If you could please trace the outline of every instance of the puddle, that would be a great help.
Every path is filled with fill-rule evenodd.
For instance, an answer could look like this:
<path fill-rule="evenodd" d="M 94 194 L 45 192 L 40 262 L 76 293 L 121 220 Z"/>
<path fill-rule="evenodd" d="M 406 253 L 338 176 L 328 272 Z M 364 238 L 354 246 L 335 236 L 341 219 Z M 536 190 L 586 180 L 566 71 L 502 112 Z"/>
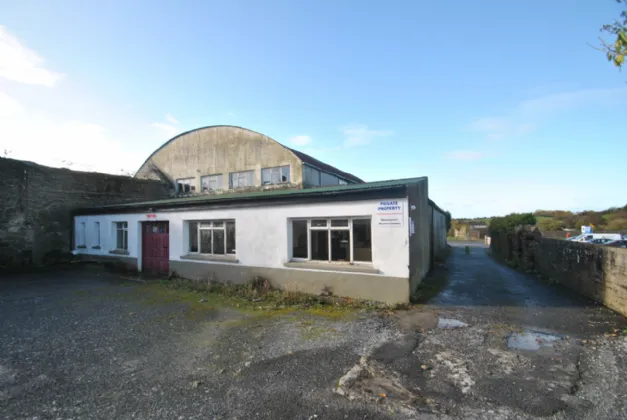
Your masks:
<path fill-rule="evenodd" d="M 529 330 L 522 333 L 514 333 L 509 336 L 507 343 L 509 349 L 537 351 L 542 347 L 552 347 L 554 341 L 558 340 L 562 337 L 556 335 Z"/>
<path fill-rule="evenodd" d="M 468 324 L 464 322 L 454 319 L 445 318 L 439 317 L 437 327 L 440 328 L 449 329 L 456 328 L 460 328 L 468 326 Z"/>

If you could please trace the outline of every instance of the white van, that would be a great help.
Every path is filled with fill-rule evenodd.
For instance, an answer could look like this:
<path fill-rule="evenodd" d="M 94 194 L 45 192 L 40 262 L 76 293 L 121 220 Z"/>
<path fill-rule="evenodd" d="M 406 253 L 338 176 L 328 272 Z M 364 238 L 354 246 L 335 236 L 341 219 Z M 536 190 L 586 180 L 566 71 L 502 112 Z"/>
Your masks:
<path fill-rule="evenodd" d="M 574 237 L 568 238 L 566 240 L 578 242 L 591 242 L 592 240 L 599 239 L 622 240 L 622 235 L 617 233 L 599 233 L 595 234 L 582 234 Z"/>

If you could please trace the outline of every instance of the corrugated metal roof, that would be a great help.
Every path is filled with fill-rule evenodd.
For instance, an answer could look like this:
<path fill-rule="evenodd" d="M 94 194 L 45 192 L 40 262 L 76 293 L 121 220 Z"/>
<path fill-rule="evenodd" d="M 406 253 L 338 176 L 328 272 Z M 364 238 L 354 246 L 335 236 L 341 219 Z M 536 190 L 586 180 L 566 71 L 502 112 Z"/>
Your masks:
<path fill-rule="evenodd" d="M 209 204 L 218 203 L 224 201 L 251 201 L 259 199 L 302 196 L 303 197 L 319 195 L 338 195 L 361 191 L 388 189 L 421 182 L 427 180 L 427 177 L 420 177 L 416 178 L 411 178 L 364 183 L 302 189 L 278 189 L 261 191 L 245 192 L 232 192 L 221 194 L 203 194 L 191 196 L 161 200 L 127 203 L 92 207 L 92 209 L 104 209 L 142 207 L 151 206 L 151 207 L 192 204 Z"/>

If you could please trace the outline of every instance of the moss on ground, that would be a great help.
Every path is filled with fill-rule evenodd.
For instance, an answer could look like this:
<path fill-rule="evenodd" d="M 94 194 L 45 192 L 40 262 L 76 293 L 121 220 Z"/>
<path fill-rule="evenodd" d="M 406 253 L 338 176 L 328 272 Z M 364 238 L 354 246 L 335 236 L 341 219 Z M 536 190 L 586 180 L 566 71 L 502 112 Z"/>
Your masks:
<path fill-rule="evenodd" d="M 140 300 L 144 305 L 184 305 L 184 310 L 180 315 L 190 318 L 199 318 L 214 310 L 222 308 L 231 308 L 248 315 L 251 320 L 263 317 L 288 316 L 293 313 L 295 320 L 302 320 L 302 315 L 310 315 L 316 317 L 321 317 L 331 320 L 341 320 L 351 316 L 355 316 L 361 312 L 393 308 L 387 305 L 368 301 L 327 296 L 314 296 L 301 293 L 272 290 L 256 290 L 247 285 L 202 284 L 195 282 L 178 279 L 137 284 L 123 292 L 116 292 L 113 296 Z"/>

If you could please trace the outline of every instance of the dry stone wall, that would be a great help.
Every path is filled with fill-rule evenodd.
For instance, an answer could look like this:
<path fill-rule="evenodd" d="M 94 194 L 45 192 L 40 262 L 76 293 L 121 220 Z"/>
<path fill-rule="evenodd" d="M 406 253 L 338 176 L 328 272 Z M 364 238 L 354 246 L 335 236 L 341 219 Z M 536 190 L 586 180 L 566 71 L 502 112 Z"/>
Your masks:
<path fill-rule="evenodd" d="M 603 246 L 543 237 L 536 231 L 531 231 L 524 229 L 519 229 L 515 234 L 493 235 L 491 247 L 494 256 L 510 261 L 521 268 L 535 271 L 544 277 L 561 284 L 622 314 L 627 316 L 627 249 L 607 247 Z"/>

